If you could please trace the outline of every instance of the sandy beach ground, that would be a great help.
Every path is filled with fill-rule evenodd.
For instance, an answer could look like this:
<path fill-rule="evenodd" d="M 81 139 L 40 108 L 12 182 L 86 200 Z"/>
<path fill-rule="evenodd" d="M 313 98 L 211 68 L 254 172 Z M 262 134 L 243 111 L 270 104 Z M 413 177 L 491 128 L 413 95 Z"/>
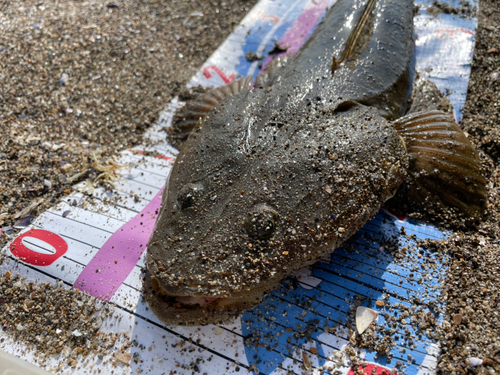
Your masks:
<path fill-rule="evenodd" d="M 93 176 L 85 172 L 95 157 L 106 158 L 139 143 L 144 130 L 155 121 L 168 102 L 183 89 L 186 82 L 241 20 L 257 0 L 165 1 L 153 0 L 139 1 L 48 1 L 19 0 L 0 2 L 0 228 L 0 247 L 4 246 L 15 233 L 33 217 L 62 199 L 76 182 Z M 488 182 L 488 213 L 480 222 L 464 227 L 457 223 L 460 230 L 437 249 L 449 253 L 449 269 L 443 295 L 447 305 L 446 322 L 440 333 L 443 353 L 439 365 L 439 372 L 460 374 L 469 371 L 492 374 L 500 372 L 500 181 L 500 3 L 495 0 L 481 0 L 473 63 L 462 127 L 479 150 Z M 469 357 L 488 358 L 487 363 L 472 370 L 468 362 Z M 0 324 L 7 313 L 4 306 L 0 304 Z M 10 284 L 8 278 L 2 277 L 2 286 Z"/>

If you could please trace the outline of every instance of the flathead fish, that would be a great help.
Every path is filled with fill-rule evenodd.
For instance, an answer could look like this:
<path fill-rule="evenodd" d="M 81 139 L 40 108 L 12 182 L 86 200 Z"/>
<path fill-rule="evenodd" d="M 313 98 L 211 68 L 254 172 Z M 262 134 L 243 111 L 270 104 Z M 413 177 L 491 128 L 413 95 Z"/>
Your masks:
<path fill-rule="evenodd" d="M 187 106 L 178 119 L 175 137 L 186 140 L 172 170 L 163 195 L 161 211 L 147 249 L 147 271 L 144 294 L 154 312 L 165 324 L 194 325 L 226 321 L 258 303 L 266 293 L 276 288 L 282 279 L 333 251 L 375 215 L 383 203 L 394 195 L 400 186 L 414 199 L 437 205 L 450 206 L 469 216 L 479 217 L 486 206 L 485 180 L 481 175 L 478 155 L 450 115 L 437 111 L 408 113 L 413 79 L 413 2 L 408 0 L 338 0 L 303 47 L 284 64 L 278 61 L 258 78 L 253 86 L 247 78 L 207 93 Z"/>

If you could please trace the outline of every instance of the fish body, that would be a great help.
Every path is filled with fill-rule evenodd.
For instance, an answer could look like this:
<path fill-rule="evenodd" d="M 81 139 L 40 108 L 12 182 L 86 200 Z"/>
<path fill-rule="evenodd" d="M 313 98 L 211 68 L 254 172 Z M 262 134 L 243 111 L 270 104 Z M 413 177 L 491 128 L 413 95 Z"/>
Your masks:
<path fill-rule="evenodd" d="M 145 294 L 154 312 L 167 324 L 203 324 L 224 321 L 259 302 L 265 293 L 276 288 L 283 278 L 329 253 L 347 239 L 376 214 L 382 203 L 392 196 L 407 176 L 412 160 L 407 143 L 392 122 L 407 113 L 411 89 L 413 58 L 412 31 L 413 3 L 408 0 L 339 0 L 327 13 L 323 21 L 299 52 L 267 81 L 231 96 L 217 104 L 194 129 L 185 143 L 169 176 L 156 226 L 148 245 L 148 272 L 145 283 Z"/>

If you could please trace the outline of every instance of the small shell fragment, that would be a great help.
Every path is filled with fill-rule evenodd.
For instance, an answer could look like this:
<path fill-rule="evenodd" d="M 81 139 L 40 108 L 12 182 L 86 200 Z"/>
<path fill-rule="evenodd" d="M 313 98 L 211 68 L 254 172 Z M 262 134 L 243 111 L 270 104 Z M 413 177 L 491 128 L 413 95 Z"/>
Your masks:
<path fill-rule="evenodd" d="M 60 87 L 61 86 L 66 86 L 68 82 L 69 78 L 68 74 L 64 73 L 63 73 L 58 83 Z"/>
<path fill-rule="evenodd" d="M 308 355 L 305 351 L 302 351 L 302 357 L 304 366 L 306 370 L 311 370 L 312 366 L 311 367 L 311 362 Z"/>
<path fill-rule="evenodd" d="M 369 326 L 372 322 L 376 320 L 378 316 L 378 312 L 366 307 L 360 306 L 358 306 L 356 312 L 356 327 L 359 334 L 362 334 Z"/>
<path fill-rule="evenodd" d="M 14 232 L 14 228 L 9 226 L 5 226 L 7 227 L 2 227 L 1 229 L 1 233 L 3 233 L 7 235 L 8 236 L 12 235 Z"/>
<path fill-rule="evenodd" d="M 131 354 L 129 353 L 125 353 L 121 351 L 118 351 L 114 353 L 117 360 L 118 361 L 124 364 L 129 364 L 131 359 Z"/>
<path fill-rule="evenodd" d="M 216 335 L 221 335 L 224 331 L 221 327 L 217 326 L 213 328 L 213 333 Z"/>
<path fill-rule="evenodd" d="M 78 337 L 82 336 L 83 335 L 80 331 L 76 330 L 75 329 L 72 333 L 73 336 Z"/>
<path fill-rule="evenodd" d="M 470 357 L 469 360 L 469 366 L 474 367 L 481 366 L 483 364 L 483 360 L 479 358 L 475 357 Z"/>
<path fill-rule="evenodd" d="M 24 217 L 23 217 L 16 221 L 13 226 L 16 229 L 22 229 L 30 225 L 31 223 L 35 218 L 35 216 L 30 216 L 32 215 Z"/>

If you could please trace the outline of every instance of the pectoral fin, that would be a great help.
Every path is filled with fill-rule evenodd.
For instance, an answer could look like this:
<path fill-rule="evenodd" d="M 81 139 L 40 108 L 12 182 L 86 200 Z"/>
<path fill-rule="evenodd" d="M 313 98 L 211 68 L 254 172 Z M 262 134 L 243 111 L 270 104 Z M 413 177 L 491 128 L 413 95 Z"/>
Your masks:
<path fill-rule="evenodd" d="M 252 87 L 252 76 L 248 76 L 223 86 L 213 89 L 188 102 L 185 106 L 175 113 L 172 123 L 172 129 L 168 129 L 168 138 L 171 144 L 178 147 L 187 139 L 190 133 L 202 119 L 206 117 L 213 108 L 220 102 L 229 97 L 245 91 L 249 91 Z M 254 85 L 257 88 L 262 88 L 272 84 L 272 80 L 275 75 L 288 61 L 288 56 L 281 56 L 273 60 L 261 73 L 256 79 Z"/>
<path fill-rule="evenodd" d="M 225 85 L 211 90 L 203 94 L 197 98 L 189 102 L 175 114 L 172 123 L 172 128 L 169 132 L 168 136 L 169 140 L 174 146 L 178 147 L 186 140 L 190 133 L 200 120 L 207 116 L 210 111 L 220 102 L 226 98 L 237 94 L 241 92 L 250 90 L 252 82 L 252 77 L 248 76 Z"/>
<path fill-rule="evenodd" d="M 487 197 L 485 177 L 481 173 L 481 166 L 478 154 L 473 146 L 451 116 L 440 111 L 418 112 L 403 117 L 393 122 L 396 129 L 404 140 L 410 160 L 409 179 L 397 195 L 406 194 L 405 202 L 413 209 L 423 205 L 428 208 L 441 208 L 452 207 L 469 217 L 478 218 L 484 213 Z M 400 200 L 397 198 L 387 205 L 392 206 Z"/>

